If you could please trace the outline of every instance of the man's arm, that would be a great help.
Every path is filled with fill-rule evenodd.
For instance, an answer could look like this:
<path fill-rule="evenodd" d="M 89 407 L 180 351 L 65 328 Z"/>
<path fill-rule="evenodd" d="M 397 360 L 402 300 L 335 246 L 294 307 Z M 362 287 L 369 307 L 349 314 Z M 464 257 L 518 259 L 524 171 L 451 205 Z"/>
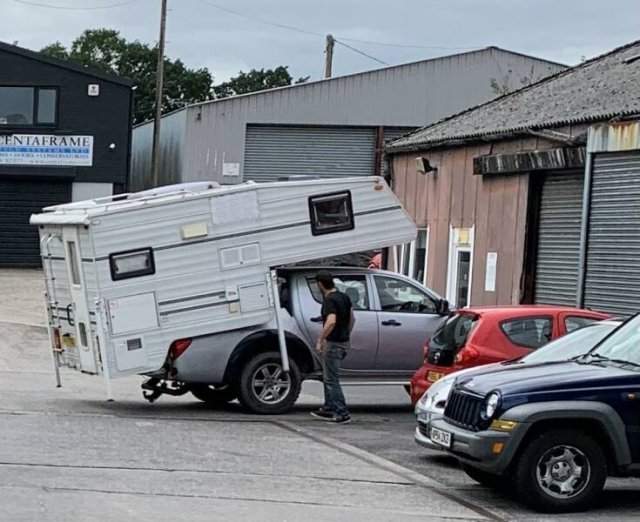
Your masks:
<path fill-rule="evenodd" d="M 353 309 L 352 307 L 350 311 L 349 331 L 351 333 L 353 330 L 356 321 Z"/>
<path fill-rule="evenodd" d="M 323 329 L 317 341 L 316 346 L 316 350 L 320 352 L 322 351 L 327 338 L 331 333 L 334 329 L 337 321 L 336 313 L 332 313 L 327 316 L 325 321 Z"/>

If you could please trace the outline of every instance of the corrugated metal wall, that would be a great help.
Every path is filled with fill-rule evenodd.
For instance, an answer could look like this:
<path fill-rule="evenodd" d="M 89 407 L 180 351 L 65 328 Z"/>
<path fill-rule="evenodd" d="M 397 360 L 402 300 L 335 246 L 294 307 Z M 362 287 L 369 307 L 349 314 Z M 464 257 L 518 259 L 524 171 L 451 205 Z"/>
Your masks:
<path fill-rule="evenodd" d="M 541 77 L 564 69 L 561 65 L 495 48 L 487 49 L 438 58 L 356 74 L 310 82 L 293 86 L 203 103 L 186 108 L 186 140 L 183 148 L 181 181 L 211 180 L 228 183 L 238 183 L 242 177 L 222 176 L 226 164 L 238 165 L 243 170 L 246 125 L 262 124 L 391 127 L 422 126 L 494 97 L 490 79 L 502 79 L 508 70 L 514 87 L 518 87 L 522 77 Z M 150 148 L 149 141 L 135 140 L 134 147 Z M 146 132 L 145 126 L 138 126 L 133 135 Z M 163 148 L 172 146 L 162 138 Z M 139 175 L 135 167 L 134 176 Z"/>
<path fill-rule="evenodd" d="M 302 175 L 326 178 L 345 176 L 373 176 L 375 151 L 375 129 L 359 127 L 316 127 L 294 126 L 262 126 L 248 125 L 246 134 L 244 180 L 271 181 L 292 176 Z"/>
<path fill-rule="evenodd" d="M 581 211 L 584 177 L 583 172 L 547 174 L 542 189 L 538 238 L 535 287 L 535 303 L 575 306 L 576 299 L 580 240 Z"/>
<path fill-rule="evenodd" d="M 586 307 L 624 315 L 629 315 L 640 311 L 640 152 L 635 152 L 597 154 L 594 159 L 592 179 L 591 205 L 587 254 L 584 303 Z"/>

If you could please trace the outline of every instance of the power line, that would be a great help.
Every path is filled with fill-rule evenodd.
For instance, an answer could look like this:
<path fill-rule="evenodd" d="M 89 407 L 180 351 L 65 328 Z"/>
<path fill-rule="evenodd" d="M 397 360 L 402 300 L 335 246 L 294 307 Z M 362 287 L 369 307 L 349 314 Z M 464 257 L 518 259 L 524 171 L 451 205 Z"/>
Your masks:
<path fill-rule="evenodd" d="M 270 21 L 257 17 L 250 16 L 238 11 L 224 7 L 207 0 L 200 0 L 210 6 L 221 11 L 252 21 L 271 26 L 289 30 L 304 34 L 322 37 L 326 35 L 312 31 L 289 25 Z"/>
<path fill-rule="evenodd" d="M 28 0 L 12 0 L 16 3 L 36 7 L 61 10 L 86 11 L 108 9 L 121 7 L 129 5 L 139 1 L 140 0 L 128 0 L 117 3 L 103 5 L 101 6 L 87 6 L 83 7 L 77 6 L 64 6 L 51 4 Z"/>
<path fill-rule="evenodd" d="M 404 48 L 426 49 L 447 50 L 459 50 L 478 49 L 484 46 L 453 47 L 441 46 L 428 46 L 424 45 L 404 44 L 397 43 L 383 42 L 368 40 L 345 37 L 341 37 L 342 40 L 359 43 L 391 47 Z"/>
<path fill-rule="evenodd" d="M 317 32 L 290 25 L 274 22 L 257 17 L 254 17 L 232 9 L 221 6 L 208 0 L 200 0 L 205 4 L 224 12 L 235 15 L 248 20 L 271 26 L 289 30 L 304 34 L 321 37 L 326 35 Z M 336 39 L 344 40 L 341 44 L 346 46 L 345 41 L 374 45 L 392 47 L 405 48 L 447 50 L 462 50 L 477 49 L 484 46 L 449 47 L 443 46 L 433 46 L 395 43 L 361 39 L 338 36 Z M 368 55 L 354 48 L 351 49 L 381 63 L 385 63 L 376 58 Z"/>
<path fill-rule="evenodd" d="M 356 48 L 341 41 L 335 38 L 335 42 L 359 54 L 379 63 L 383 65 L 389 65 L 388 63 L 381 60 Z"/>

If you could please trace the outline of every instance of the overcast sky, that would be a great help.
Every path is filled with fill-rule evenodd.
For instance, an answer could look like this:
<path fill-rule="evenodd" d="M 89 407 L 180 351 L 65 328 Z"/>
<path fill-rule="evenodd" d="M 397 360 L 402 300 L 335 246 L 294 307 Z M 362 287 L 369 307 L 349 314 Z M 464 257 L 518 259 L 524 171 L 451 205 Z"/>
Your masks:
<path fill-rule="evenodd" d="M 191 67 L 208 67 L 217 81 L 222 81 L 242 70 L 289 64 L 293 76 L 322 77 L 324 36 L 327 32 L 388 64 L 398 64 L 485 46 L 493 45 L 569 64 L 578 63 L 582 57 L 591 57 L 640 37 L 640 0 L 456 0 L 168 0 L 167 53 L 173 58 L 180 58 Z M 134 0 L 128 5 L 110 9 L 90 10 L 53 9 L 20 3 L 16 0 L 0 0 L 0 40 L 35 49 L 57 40 L 67 45 L 86 28 L 116 28 L 128 39 L 153 42 L 157 39 L 160 0 Z M 334 57 L 334 75 L 382 67 L 379 63 L 338 45 Z M 62 7 L 96 7 L 126 2 L 128 0 L 23 0 L 37 4 L 47 4 Z M 296 27 L 317 35 L 293 31 L 262 23 L 256 19 Z M 426 48 L 402 47 L 356 42 L 347 38 L 405 45 L 423 46 Z M 240 12 L 252 20 L 218 9 L 214 5 Z"/>

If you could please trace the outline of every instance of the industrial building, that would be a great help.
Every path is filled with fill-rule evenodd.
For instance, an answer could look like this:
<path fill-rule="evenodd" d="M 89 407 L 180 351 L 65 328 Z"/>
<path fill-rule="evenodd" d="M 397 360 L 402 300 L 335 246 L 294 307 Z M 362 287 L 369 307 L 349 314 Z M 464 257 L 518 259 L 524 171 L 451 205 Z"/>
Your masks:
<path fill-rule="evenodd" d="M 163 117 L 161 127 L 160 184 L 205 180 L 230 184 L 252 179 L 258 181 L 299 176 L 362 176 L 380 174 L 383 168 L 382 157 L 384 142 L 453 113 L 495 97 L 497 88 L 513 88 L 564 69 L 564 65 L 492 47 L 481 50 L 300 84 L 191 105 Z M 142 189 L 151 186 L 151 161 L 153 122 L 136 126 L 133 137 L 132 189 Z"/>
<path fill-rule="evenodd" d="M 0 266 L 41 266 L 37 229 L 29 225 L 29 216 L 49 205 L 109 195 L 124 191 L 127 185 L 130 160 L 132 89 L 129 81 L 67 62 L 56 60 L 16 46 L 0 43 Z"/>
<path fill-rule="evenodd" d="M 416 277 L 446 296 L 455 306 L 536 303 L 584 306 L 623 315 L 634 313 L 640 308 L 640 123 L 634 120 L 640 113 L 640 42 L 633 42 L 520 90 L 445 119 L 388 144 L 394 189 L 420 228 L 418 240 L 391 251 L 389 261 L 393 268 Z"/>

